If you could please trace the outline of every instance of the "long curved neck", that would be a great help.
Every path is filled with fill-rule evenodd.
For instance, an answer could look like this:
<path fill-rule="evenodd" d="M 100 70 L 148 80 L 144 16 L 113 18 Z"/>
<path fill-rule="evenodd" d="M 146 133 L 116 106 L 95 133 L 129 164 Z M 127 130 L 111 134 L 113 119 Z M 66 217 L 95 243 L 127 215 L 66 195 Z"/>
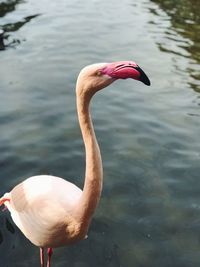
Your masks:
<path fill-rule="evenodd" d="M 81 218 L 89 223 L 92 216 L 99 201 L 102 189 L 103 175 L 102 163 L 100 151 L 96 138 L 93 126 L 89 108 L 90 102 L 92 96 L 86 93 L 78 86 L 76 90 L 77 98 L 77 109 L 79 122 L 85 147 L 86 158 L 85 177 L 83 192 L 80 202 L 81 204 Z"/>

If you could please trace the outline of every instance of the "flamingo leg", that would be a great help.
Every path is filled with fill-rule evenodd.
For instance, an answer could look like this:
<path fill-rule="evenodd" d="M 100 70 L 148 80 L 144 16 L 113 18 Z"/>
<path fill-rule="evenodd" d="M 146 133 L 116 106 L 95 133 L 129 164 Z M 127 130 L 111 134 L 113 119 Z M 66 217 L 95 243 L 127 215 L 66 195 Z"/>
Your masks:
<path fill-rule="evenodd" d="M 10 198 L 6 197 L 2 197 L 1 199 L 0 197 L 0 206 L 4 204 L 4 206 L 6 201 L 10 202 Z M 7 211 L 7 207 L 5 205 L 4 208 L 2 209 L 3 213 L 6 209 Z"/>
<path fill-rule="evenodd" d="M 9 202 L 10 202 L 10 198 L 5 197 L 1 197 L 3 198 L 0 198 L 0 206 L 4 204 L 4 202 L 8 201 Z"/>
<path fill-rule="evenodd" d="M 44 267 L 44 248 L 40 248 L 40 259 L 41 267 Z"/>
<path fill-rule="evenodd" d="M 50 266 L 51 264 L 51 257 L 53 253 L 53 249 L 52 248 L 48 248 L 47 252 L 48 258 L 47 263 L 47 267 L 52 267 Z"/>

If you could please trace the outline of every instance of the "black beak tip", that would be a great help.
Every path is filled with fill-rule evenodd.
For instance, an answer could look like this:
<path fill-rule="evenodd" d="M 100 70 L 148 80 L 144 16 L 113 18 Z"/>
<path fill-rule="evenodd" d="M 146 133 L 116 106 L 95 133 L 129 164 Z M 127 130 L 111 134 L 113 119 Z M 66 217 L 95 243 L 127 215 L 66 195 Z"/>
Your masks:
<path fill-rule="evenodd" d="M 151 85 L 151 83 L 148 77 L 146 75 L 145 79 L 143 76 L 143 79 L 140 80 L 146 85 L 149 86 Z"/>
<path fill-rule="evenodd" d="M 139 71 L 140 75 L 140 81 L 144 83 L 145 85 L 150 86 L 151 84 L 150 80 L 149 79 L 143 70 L 138 66 L 136 69 Z"/>

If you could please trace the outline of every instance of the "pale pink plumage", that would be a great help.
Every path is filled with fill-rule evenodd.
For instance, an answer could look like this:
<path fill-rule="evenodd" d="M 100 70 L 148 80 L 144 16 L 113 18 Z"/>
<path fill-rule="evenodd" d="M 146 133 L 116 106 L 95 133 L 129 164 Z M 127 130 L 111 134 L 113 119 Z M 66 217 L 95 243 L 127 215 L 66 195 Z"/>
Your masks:
<path fill-rule="evenodd" d="M 122 62 L 96 64 L 85 67 L 80 73 L 77 82 L 76 90 L 77 98 L 77 108 L 79 121 L 86 153 L 85 181 L 83 191 L 73 184 L 59 177 L 44 175 L 31 177 L 16 186 L 10 193 L 6 193 L 0 200 L 0 205 L 5 204 L 11 213 L 12 218 L 15 223 L 23 233 L 32 243 L 41 248 L 40 252 L 41 266 L 44 267 L 44 248 L 48 248 L 48 256 L 47 267 L 50 267 L 50 261 L 52 253 L 52 248 L 66 245 L 85 238 L 94 212 L 99 201 L 101 193 L 103 176 L 101 156 L 97 141 L 95 135 L 89 110 L 89 104 L 92 97 L 96 92 L 109 85 L 117 79 L 134 78 L 132 79 L 140 80 L 147 85 L 151 84 L 145 73 L 140 69 L 136 63 L 129 61 L 120 61 Z"/>
<path fill-rule="evenodd" d="M 67 225 L 64 226 L 65 220 L 72 221 L 75 228 L 76 223 L 70 215 L 77 204 L 80 198 L 82 191 L 75 185 L 61 178 L 50 176 L 46 176 L 36 176 L 29 178 L 15 187 L 11 192 L 6 194 L 5 197 L 10 199 L 10 201 L 6 201 L 5 204 L 11 213 L 12 218 L 15 223 L 22 231 L 27 238 L 35 245 L 41 247 L 56 247 L 64 245 L 72 241 L 72 235 L 70 232 L 70 240 L 67 239 L 65 233 L 67 230 Z"/>

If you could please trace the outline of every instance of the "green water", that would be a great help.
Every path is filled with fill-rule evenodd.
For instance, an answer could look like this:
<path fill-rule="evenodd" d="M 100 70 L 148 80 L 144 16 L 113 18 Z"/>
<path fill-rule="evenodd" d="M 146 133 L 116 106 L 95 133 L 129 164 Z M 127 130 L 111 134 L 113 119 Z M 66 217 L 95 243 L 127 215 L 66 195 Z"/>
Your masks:
<path fill-rule="evenodd" d="M 53 257 L 53 266 L 92 267 L 96 266 L 113 267 L 125 266 L 144 267 L 200 267 L 200 183 L 199 179 L 200 167 L 200 137 L 199 20 L 199 1 L 152 1 L 148 0 L 136 1 L 82 1 L 78 0 L 70 1 L 0 1 L 0 28 L 5 31 L 0 54 L 0 195 L 12 189 L 17 183 L 30 176 L 40 174 L 50 174 L 64 177 L 82 188 L 84 173 L 84 151 L 76 114 L 74 89 L 77 75 L 83 66 L 97 62 L 110 62 L 118 60 L 134 60 L 142 67 L 151 79 L 152 87 L 146 87 L 141 83 L 129 80 L 117 82 L 94 97 L 92 111 L 96 133 L 101 149 L 104 167 L 104 186 L 101 200 L 90 229 L 88 239 L 73 246 L 55 250 Z M 0 267 L 39 266 L 39 251 L 20 232 L 13 223 L 8 211 L 0 212 Z"/>

